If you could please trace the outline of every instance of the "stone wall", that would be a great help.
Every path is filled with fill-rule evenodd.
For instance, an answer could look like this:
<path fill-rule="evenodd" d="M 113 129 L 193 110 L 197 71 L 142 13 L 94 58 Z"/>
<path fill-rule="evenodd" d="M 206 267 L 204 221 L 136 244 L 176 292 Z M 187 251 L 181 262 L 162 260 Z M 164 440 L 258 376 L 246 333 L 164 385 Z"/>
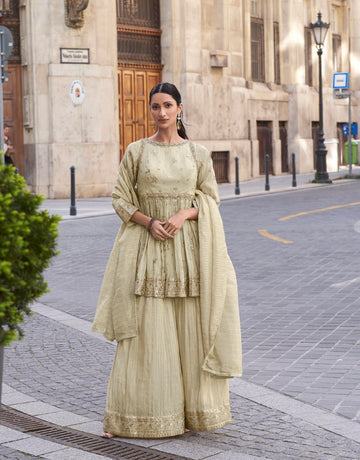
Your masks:
<path fill-rule="evenodd" d="M 63 0 L 22 0 L 21 7 L 22 75 L 24 119 L 25 129 L 24 140 L 25 176 L 29 185 L 33 191 L 51 198 L 68 197 L 70 192 L 70 166 L 76 166 L 76 195 L 80 197 L 110 195 L 113 186 L 119 159 L 118 132 L 116 22 L 115 2 L 90 1 L 88 7 L 84 12 L 84 27 L 77 29 L 70 28 L 65 25 L 65 8 Z M 70 64 L 60 63 L 60 48 L 89 48 L 90 56 L 90 64 Z M 70 86 L 74 80 L 81 80 L 85 90 L 85 97 L 82 104 L 74 104 L 70 98 Z"/>
<path fill-rule="evenodd" d="M 204 145 L 211 151 L 230 151 L 229 180 L 235 180 L 234 157 L 240 158 L 240 180 L 259 176 L 259 160 L 258 122 L 268 122 L 272 130 L 273 169 L 275 174 L 281 174 L 281 158 L 280 123 L 287 127 L 289 165 L 292 151 L 296 154 L 297 172 L 310 172 L 314 170 L 312 124 L 318 121 L 318 65 L 316 48 L 312 45 L 313 86 L 308 86 L 305 81 L 305 48 L 304 27 L 316 21 L 318 10 L 322 11 L 324 21 L 332 23 L 324 46 L 323 63 L 324 132 L 328 150 L 327 161 L 328 171 L 338 170 L 338 124 L 348 121 L 347 100 L 334 100 L 332 86 L 332 30 L 342 36 L 342 72 L 349 71 L 349 41 L 351 45 L 352 121 L 359 121 L 360 75 L 360 31 L 357 25 L 360 21 L 360 5 L 358 0 L 258 0 L 258 12 L 264 23 L 264 47 L 265 83 L 252 82 L 251 43 L 251 1 L 245 0 L 160 0 L 161 13 L 163 81 L 171 81 L 178 86 L 183 96 L 185 121 L 190 138 Z M 76 189 L 78 197 L 110 195 L 119 162 L 116 12 L 116 1 L 90 0 L 84 15 L 84 26 L 78 30 L 66 27 L 64 0 L 21 0 L 22 81 L 24 126 L 25 176 L 32 190 L 51 198 L 68 197 L 70 192 L 70 165 L 76 167 Z M 60 64 L 60 48 L 90 48 L 90 64 Z M 281 84 L 275 84 L 274 47 L 274 20 L 279 23 Z M 82 104 L 75 105 L 68 96 L 73 80 L 81 80 L 85 89 L 85 98 Z"/>
<path fill-rule="evenodd" d="M 321 9 L 325 23 L 330 21 L 342 38 L 342 72 L 348 72 L 348 33 L 347 6 L 351 7 L 353 15 L 351 33 L 353 71 L 352 78 L 357 91 L 360 80 L 356 75 L 360 67 L 355 65 L 360 56 L 360 34 L 356 25 L 360 19 L 360 4 L 355 0 L 344 2 L 326 0 L 306 1 L 290 0 L 258 1 L 260 14 L 264 21 L 265 83 L 253 83 L 251 76 L 251 43 L 250 34 L 251 2 L 247 0 L 212 1 L 206 0 L 193 1 L 161 0 L 163 71 L 163 80 L 173 82 L 179 86 L 184 100 L 184 111 L 190 137 L 212 150 L 230 150 L 230 180 L 234 180 L 234 156 L 240 156 L 240 180 L 259 176 L 259 149 L 257 135 L 257 121 L 269 121 L 272 125 L 274 174 L 281 174 L 281 144 L 279 134 L 279 122 L 286 122 L 288 130 L 288 151 L 289 165 L 292 151 L 296 154 L 297 172 L 310 172 L 314 170 L 312 128 L 312 122 L 318 122 L 318 58 L 314 42 L 312 48 L 313 87 L 305 85 L 305 48 L 304 27 L 317 20 L 317 13 Z M 327 160 L 328 171 L 338 170 L 338 150 L 337 123 L 347 122 L 346 107 L 348 100 L 334 100 L 332 86 L 332 30 L 330 27 L 323 52 L 323 91 L 325 139 L 328 151 Z M 280 39 L 281 85 L 275 84 L 274 61 L 274 20 L 279 22 Z M 358 106 L 359 92 L 355 92 L 352 99 L 354 122 L 359 119 Z M 335 6 L 340 8 L 340 18 L 333 19 Z"/>

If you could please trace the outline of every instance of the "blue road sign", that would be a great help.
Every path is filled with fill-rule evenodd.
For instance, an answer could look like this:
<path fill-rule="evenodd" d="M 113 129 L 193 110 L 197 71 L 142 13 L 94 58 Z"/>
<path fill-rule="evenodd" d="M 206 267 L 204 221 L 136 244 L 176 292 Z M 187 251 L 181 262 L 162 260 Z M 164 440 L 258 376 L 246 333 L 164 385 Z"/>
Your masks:
<path fill-rule="evenodd" d="M 344 89 L 348 88 L 348 78 L 349 74 L 347 73 L 334 73 L 333 76 L 333 88 L 336 89 Z"/>
<path fill-rule="evenodd" d="M 352 123 L 351 128 L 351 134 L 353 135 L 357 135 L 358 133 L 358 124 L 356 123 Z M 347 123 L 343 123 L 342 132 L 343 130 L 343 135 L 345 136 L 349 135 L 349 124 Z"/>

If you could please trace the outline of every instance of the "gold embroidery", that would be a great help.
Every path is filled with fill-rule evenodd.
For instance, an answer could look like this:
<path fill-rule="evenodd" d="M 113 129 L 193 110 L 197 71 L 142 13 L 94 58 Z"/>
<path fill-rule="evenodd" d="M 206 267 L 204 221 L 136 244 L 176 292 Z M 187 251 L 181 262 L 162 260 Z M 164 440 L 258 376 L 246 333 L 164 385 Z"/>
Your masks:
<path fill-rule="evenodd" d="M 200 293 L 200 278 L 191 278 L 186 280 L 172 279 L 159 279 L 147 278 L 145 279 L 136 279 L 135 286 L 135 295 L 150 297 L 158 297 L 162 298 L 167 297 L 197 297 Z"/>
<path fill-rule="evenodd" d="M 208 431 L 218 429 L 232 422 L 231 412 L 229 403 L 225 405 L 220 407 L 199 412 L 185 412 L 186 421 L 185 423 L 187 428 L 194 431 Z"/>
<path fill-rule="evenodd" d="M 183 413 L 173 415 L 158 417 L 150 417 L 124 416 L 116 412 L 112 412 L 105 410 L 103 430 L 118 436 L 128 437 L 151 438 L 157 438 L 180 435 L 184 433 L 185 429 L 185 418 Z"/>
<path fill-rule="evenodd" d="M 113 202 L 113 206 L 116 212 L 123 221 L 127 223 L 130 219 L 131 217 L 138 209 L 137 207 L 131 204 L 120 199 L 114 199 Z"/>
<path fill-rule="evenodd" d="M 180 193 L 182 194 L 176 193 L 142 193 L 138 195 L 140 198 L 153 199 L 182 199 L 182 200 L 186 199 L 190 200 L 194 200 L 194 195 L 192 194 Z"/>
<path fill-rule="evenodd" d="M 157 438 L 180 435 L 184 433 L 185 427 L 193 431 L 208 431 L 218 429 L 232 422 L 230 408 L 229 404 L 220 407 L 199 412 L 189 412 L 176 414 L 167 416 L 149 417 L 125 416 L 118 413 L 105 410 L 104 421 L 104 431 L 111 433 L 118 436 L 128 437 L 151 438 Z"/>

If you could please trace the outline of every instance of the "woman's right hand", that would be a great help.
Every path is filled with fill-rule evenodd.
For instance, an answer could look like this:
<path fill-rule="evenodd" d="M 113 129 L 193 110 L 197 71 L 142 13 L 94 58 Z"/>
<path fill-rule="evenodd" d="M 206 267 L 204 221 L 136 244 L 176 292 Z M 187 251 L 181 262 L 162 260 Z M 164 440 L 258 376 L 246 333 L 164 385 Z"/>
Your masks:
<path fill-rule="evenodd" d="M 173 238 L 173 235 L 172 235 L 165 230 L 162 224 L 159 220 L 154 220 L 151 226 L 150 233 L 156 240 L 163 241 L 169 238 Z"/>

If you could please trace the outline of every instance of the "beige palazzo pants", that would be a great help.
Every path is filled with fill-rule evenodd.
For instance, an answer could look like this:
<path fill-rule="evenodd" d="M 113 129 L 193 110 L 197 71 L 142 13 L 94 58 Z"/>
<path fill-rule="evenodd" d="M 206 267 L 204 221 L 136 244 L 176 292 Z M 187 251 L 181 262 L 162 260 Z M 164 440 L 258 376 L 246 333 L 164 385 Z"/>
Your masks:
<path fill-rule="evenodd" d="M 138 297 L 136 306 L 139 329 L 139 336 L 118 343 L 109 383 L 104 420 L 104 431 L 123 437 L 156 438 L 184 434 L 185 428 L 195 431 L 205 431 L 217 429 L 231 422 L 228 379 L 216 376 L 201 370 L 204 357 L 202 344 L 198 297 L 170 298 Z"/>

